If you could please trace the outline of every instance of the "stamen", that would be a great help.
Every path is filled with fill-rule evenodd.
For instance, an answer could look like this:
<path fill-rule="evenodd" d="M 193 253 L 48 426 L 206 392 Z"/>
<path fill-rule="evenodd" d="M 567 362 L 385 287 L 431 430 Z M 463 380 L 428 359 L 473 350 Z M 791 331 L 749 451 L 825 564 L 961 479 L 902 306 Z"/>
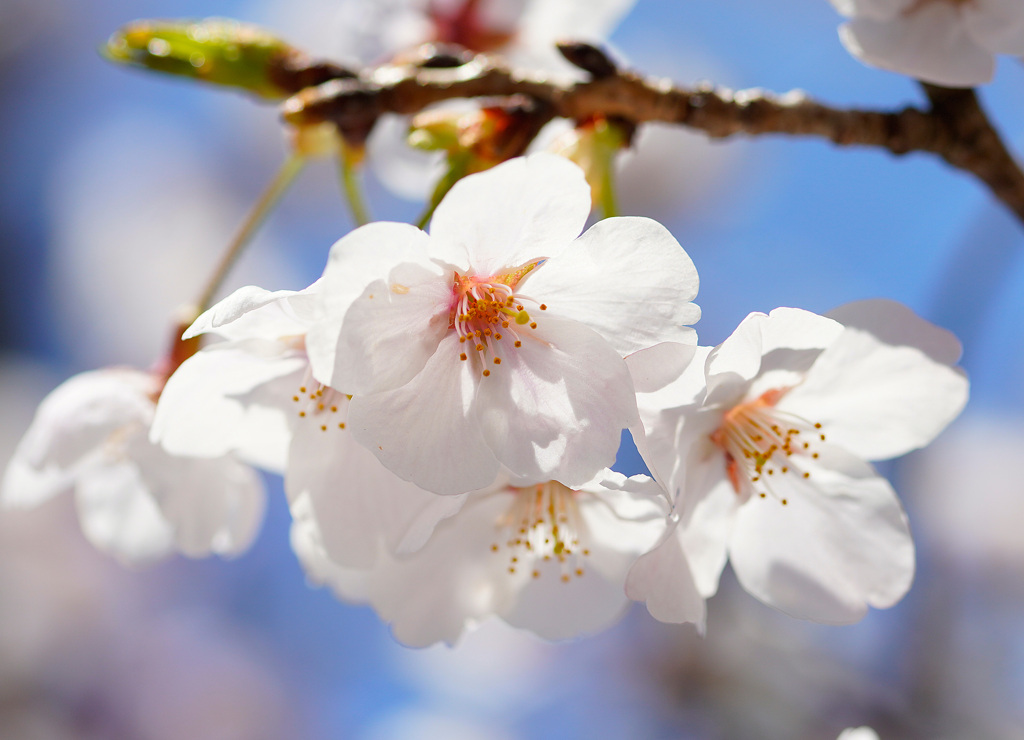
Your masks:
<path fill-rule="evenodd" d="M 824 442 L 821 423 L 812 423 L 807 420 L 777 408 L 776 403 L 789 391 L 788 387 L 768 391 L 757 398 L 737 405 L 724 414 L 722 425 L 710 435 L 711 440 L 725 453 L 727 475 L 737 495 L 748 495 L 755 493 L 762 499 L 770 495 L 784 505 L 788 505 L 788 498 L 777 495 L 771 482 L 780 485 L 782 477 L 794 472 L 799 473 L 801 479 L 810 479 L 811 473 L 792 466 L 789 462 L 804 455 L 816 460 L 820 455 L 809 442 L 800 440 L 800 436 L 816 432 L 813 436 Z"/>
<path fill-rule="evenodd" d="M 568 582 L 572 576 L 583 577 L 585 569 L 581 560 L 590 555 L 590 549 L 579 545 L 589 536 L 576 503 L 576 492 L 559 483 L 554 481 L 525 488 L 508 487 L 508 491 L 514 494 L 512 505 L 499 522 L 499 526 L 517 533 L 507 538 L 505 545 L 509 550 L 509 563 L 513 567 L 521 562 L 546 562 L 557 560 L 561 567 L 561 581 Z M 491 551 L 497 553 L 502 549 L 498 544 L 492 544 Z M 541 571 L 533 568 L 532 577 L 539 578 Z"/>
<path fill-rule="evenodd" d="M 470 340 L 479 357 L 479 361 L 466 353 L 459 353 L 459 360 L 501 365 L 504 354 L 499 347 L 503 341 L 510 341 L 514 348 L 520 348 L 522 343 L 516 327 L 525 325 L 536 330 L 537 322 L 533 321 L 522 300 L 516 300 L 515 290 L 520 281 L 542 261 L 538 260 L 511 271 L 484 278 L 454 274 L 452 289 L 453 300 L 449 318 L 449 326 L 459 337 L 460 345 Z M 486 377 L 490 374 L 481 368 L 481 375 Z M 546 304 L 541 304 L 543 311 L 547 308 Z"/>

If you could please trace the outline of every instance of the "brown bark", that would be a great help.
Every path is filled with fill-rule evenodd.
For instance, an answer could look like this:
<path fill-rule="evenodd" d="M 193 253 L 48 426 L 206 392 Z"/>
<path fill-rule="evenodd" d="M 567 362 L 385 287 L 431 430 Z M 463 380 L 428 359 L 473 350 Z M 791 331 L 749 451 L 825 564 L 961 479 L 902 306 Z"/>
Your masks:
<path fill-rule="evenodd" d="M 839 109 L 815 102 L 800 90 L 778 95 L 759 89 L 732 91 L 703 84 L 691 89 L 663 80 L 608 68 L 588 81 L 563 85 L 542 76 L 511 70 L 483 54 L 468 63 L 450 68 L 385 65 L 350 79 L 335 79 L 301 91 L 284 103 L 283 118 L 295 124 L 331 121 L 344 130 L 366 130 L 383 113 L 414 114 L 433 104 L 456 98 L 504 98 L 521 95 L 547 105 L 554 115 L 582 122 L 596 115 L 619 118 L 637 124 L 656 122 L 677 124 L 702 131 L 712 138 L 774 134 L 821 137 L 838 145 L 880 147 L 898 155 L 919 151 L 938 155 L 953 166 L 977 176 L 1024 224 L 1024 174 L 991 124 L 972 90 L 956 90 L 923 85 L 931 104 L 929 108 L 908 107 L 891 112 Z"/>

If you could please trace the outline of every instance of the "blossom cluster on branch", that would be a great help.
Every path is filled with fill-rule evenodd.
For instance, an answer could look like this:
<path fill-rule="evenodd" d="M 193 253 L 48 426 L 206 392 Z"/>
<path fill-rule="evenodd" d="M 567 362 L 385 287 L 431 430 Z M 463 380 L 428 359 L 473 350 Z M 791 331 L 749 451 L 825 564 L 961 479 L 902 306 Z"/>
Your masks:
<path fill-rule="evenodd" d="M 704 624 L 704 599 L 713 594 L 727 557 L 752 595 L 795 616 L 835 623 L 857 621 L 868 606 L 889 607 L 909 589 L 914 563 L 912 540 L 895 493 L 864 459 L 890 458 L 926 444 L 960 411 L 968 396 L 956 339 L 895 304 L 874 301 L 841 308 L 836 320 L 791 308 L 750 315 L 719 348 L 695 348 L 697 272 L 683 249 L 663 227 L 647 218 L 609 218 L 582 232 L 592 201 L 582 170 L 563 158 L 544 153 L 516 159 L 459 181 L 439 204 L 427 233 L 400 223 L 375 223 L 356 229 L 333 246 L 323 277 L 300 292 L 242 288 L 201 315 L 184 335 L 220 337 L 181 363 L 162 387 L 155 376 L 132 371 L 102 371 L 70 380 L 46 401 L 7 473 L 3 492 L 8 503 L 32 503 L 74 486 L 87 533 L 96 544 L 128 560 L 145 560 L 174 548 L 188 554 L 235 553 L 250 541 L 263 504 L 256 477 L 241 461 L 283 474 L 294 521 L 293 545 L 311 575 L 347 599 L 368 601 L 393 625 L 398 640 L 415 645 L 456 641 L 464 629 L 493 614 L 552 639 L 596 631 L 619 617 L 629 597 L 644 601 L 659 620 Z M 629 429 L 654 476 L 625 477 L 610 470 L 624 429 Z"/>
<path fill-rule="evenodd" d="M 104 369 L 74 377 L 46 398 L 3 478 L 0 502 L 29 507 L 72 489 L 88 539 L 126 563 L 145 563 L 177 551 L 190 556 L 243 553 L 258 530 L 266 500 L 257 468 L 282 475 L 293 522 L 290 540 L 309 577 L 347 600 L 369 603 L 409 646 L 456 641 L 467 629 L 492 616 L 554 640 L 598 631 L 615 621 L 633 599 L 661 621 L 705 624 L 705 600 L 714 595 L 727 561 L 753 597 L 795 617 L 842 625 L 902 599 L 914 576 L 914 548 L 905 514 L 890 483 L 871 465 L 929 444 L 961 411 L 969 393 L 956 338 L 896 303 L 878 299 L 841 306 L 824 317 L 791 306 L 749 315 L 720 346 L 698 346 L 697 268 L 669 230 L 649 218 L 615 216 L 614 161 L 643 123 L 660 119 L 698 127 L 715 136 L 772 132 L 822 135 L 836 141 L 933 152 L 976 174 L 1024 219 L 1024 178 L 970 91 L 927 87 L 933 110 L 890 114 L 831 110 L 795 95 L 784 99 L 680 90 L 621 71 L 609 55 L 586 43 L 562 45 L 563 68 L 541 76 L 517 73 L 474 53 L 504 51 L 520 61 L 541 48 L 553 59 L 552 26 L 539 22 L 540 0 L 516 5 L 470 1 L 409 5 L 424 14 L 427 41 L 458 43 L 361 71 L 312 59 L 267 34 L 224 21 L 127 27 L 110 41 L 106 54 L 116 60 L 242 89 L 283 103 L 295 156 L 243 229 L 167 357 L 152 370 Z M 367 222 L 333 245 L 322 277 L 301 291 L 269 291 L 249 285 L 208 306 L 236 254 L 305 157 L 338 156 L 355 217 L 366 221 L 355 176 L 384 113 L 414 113 L 409 144 L 443 154 L 446 172 L 435 179 L 421 225 Z M 862 59 L 944 85 L 972 85 L 990 75 L 995 53 L 1024 53 L 1024 6 L 1006 2 L 832 0 L 845 17 L 842 41 Z M 610 469 L 627 430 L 651 473 L 627 477 Z M 532 152 L 540 130 L 559 115 L 572 123 L 551 152 Z M 582 13 L 600 34 L 630 3 L 610 0 Z M 480 107 L 422 110 L 456 97 L 488 98 Z M 596 205 L 608 217 L 584 229 Z M 389 158 L 370 146 L 371 163 Z"/>

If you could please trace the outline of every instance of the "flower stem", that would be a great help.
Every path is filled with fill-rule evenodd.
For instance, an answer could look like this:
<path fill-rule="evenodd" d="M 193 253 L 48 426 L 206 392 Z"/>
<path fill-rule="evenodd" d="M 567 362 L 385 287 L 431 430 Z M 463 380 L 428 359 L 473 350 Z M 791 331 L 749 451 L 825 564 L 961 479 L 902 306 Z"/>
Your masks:
<path fill-rule="evenodd" d="M 451 154 L 448 158 L 448 169 L 438 182 L 426 208 L 415 224 L 419 229 L 425 229 L 438 205 L 454 184 L 468 173 L 470 164 L 468 154 Z"/>
<path fill-rule="evenodd" d="M 354 221 L 357 226 L 361 226 L 370 222 L 371 218 L 362 191 L 359 173 L 359 164 L 363 158 L 353 148 L 342 142 L 339 160 L 340 166 L 342 188 L 348 203 Z"/>
<path fill-rule="evenodd" d="M 246 218 L 226 249 L 195 303 L 195 315 L 197 316 L 211 306 L 214 297 L 237 259 L 248 245 L 255 233 L 302 169 L 306 162 L 306 157 L 293 153 L 283 164 Z"/>
<path fill-rule="evenodd" d="M 600 201 L 599 206 L 602 212 L 602 218 L 608 218 L 617 217 L 619 214 L 615 189 L 613 171 L 614 173 L 614 158 L 612 157 L 606 170 L 601 177 L 603 181 L 599 190 L 600 194 Z"/>

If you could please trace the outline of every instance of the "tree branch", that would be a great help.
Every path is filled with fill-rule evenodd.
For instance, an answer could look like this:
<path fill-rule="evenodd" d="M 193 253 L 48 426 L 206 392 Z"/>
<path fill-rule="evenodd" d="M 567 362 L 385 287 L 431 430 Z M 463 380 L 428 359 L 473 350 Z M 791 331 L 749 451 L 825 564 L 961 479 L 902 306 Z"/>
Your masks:
<path fill-rule="evenodd" d="M 330 121 L 343 130 L 366 130 L 384 113 L 413 114 L 442 101 L 458 98 L 526 96 L 548 105 L 555 115 L 581 122 L 595 116 L 618 117 L 637 124 L 649 122 L 673 123 L 702 131 L 713 138 L 775 134 L 821 137 L 841 146 L 867 146 L 883 148 L 897 155 L 919 151 L 938 155 L 953 166 L 977 176 L 1024 224 L 1024 174 L 1008 151 L 971 90 L 954 90 L 924 85 L 931 104 L 928 110 L 911 107 L 891 112 L 837 109 L 815 102 L 800 90 L 778 95 L 758 89 L 734 91 L 702 85 L 690 90 L 667 81 L 616 70 L 588 81 L 564 85 L 538 75 L 511 70 L 483 54 L 460 66 L 444 68 L 387 65 L 369 70 L 354 78 L 330 80 L 316 87 L 304 89 L 284 103 L 283 118 L 297 125 Z"/>

